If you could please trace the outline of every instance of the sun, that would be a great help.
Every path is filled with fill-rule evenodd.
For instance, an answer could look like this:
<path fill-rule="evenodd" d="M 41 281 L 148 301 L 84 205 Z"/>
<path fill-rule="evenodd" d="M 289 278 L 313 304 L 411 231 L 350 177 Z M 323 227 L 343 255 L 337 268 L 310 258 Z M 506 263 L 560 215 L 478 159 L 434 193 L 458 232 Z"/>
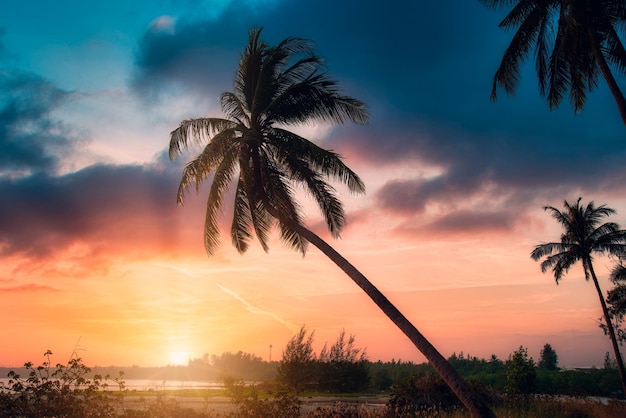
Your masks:
<path fill-rule="evenodd" d="M 184 365 L 188 364 L 189 358 L 188 353 L 185 351 L 176 351 L 174 352 L 170 352 L 169 355 L 171 365 Z"/>

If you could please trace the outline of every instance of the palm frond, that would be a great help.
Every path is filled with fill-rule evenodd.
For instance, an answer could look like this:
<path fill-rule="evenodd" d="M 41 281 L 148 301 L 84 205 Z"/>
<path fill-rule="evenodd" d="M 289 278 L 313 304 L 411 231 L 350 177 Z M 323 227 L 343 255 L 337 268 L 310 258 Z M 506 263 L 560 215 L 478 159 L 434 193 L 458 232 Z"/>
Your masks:
<path fill-rule="evenodd" d="M 491 100 L 496 100 L 497 96 L 497 87 L 501 86 L 507 94 L 514 94 L 520 78 L 520 67 L 524 62 L 530 50 L 535 44 L 539 34 L 545 34 L 545 25 L 550 16 L 550 9 L 545 7 L 539 7 L 533 2 L 521 1 L 500 24 L 501 27 L 519 26 L 509 45 L 505 51 L 502 58 L 501 63 L 494 76 L 491 95 Z M 543 74 L 541 74 L 539 79 L 543 78 Z"/>
<path fill-rule="evenodd" d="M 625 266 L 621 263 L 620 263 L 613 268 L 610 275 L 610 280 L 615 283 L 620 282 L 626 282 L 626 266 Z M 626 299 L 624 299 L 625 304 L 626 303 Z"/>
<path fill-rule="evenodd" d="M 274 223 L 272 217 L 268 213 L 263 202 L 260 200 L 256 202 L 251 211 L 252 219 L 252 224 L 257 238 L 265 252 L 269 252 L 269 233 Z"/>
<path fill-rule="evenodd" d="M 341 156 L 329 150 L 323 149 L 312 142 L 292 132 L 278 128 L 273 128 L 268 138 L 275 147 L 280 158 L 289 158 L 288 155 L 295 155 L 299 158 L 305 159 L 310 165 L 312 169 L 332 179 L 340 182 L 346 185 L 351 192 L 359 194 L 365 193 L 365 185 L 356 173 L 351 170 L 342 160 Z"/>
<path fill-rule="evenodd" d="M 250 117 L 246 109 L 246 105 L 241 100 L 238 96 L 231 92 L 225 92 L 220 95 L 220 102 L 223 112 L 236 122 L 239 129 L 245 131 L 250 124 Z"/>
<path fill-rule="evenodd" d="M 290 155 L 284 162 L 287 166 L 287 170 L 291 173 L 292 179 L 305 185 L 306 189 L 316 202 L 320 208 L 329 229 L 334 238 L 338 238 L 346 222 L 345 215 L 341 201 L 337 197 L 334 188 L 326 183 L 315 171 L 310 168 L 308 162 L 294 155 Z"/>
<path fill-rule="evenodd" d="M 367 123 L 369 119 L 367 107 L 362 101 L 340 94 L 336 82 L 327 78 L 324 74 L 316 74 L 302 82 L 293 84 L 286 89 L 266 108 L 267 120 L 285 124 L 297 124 L 306 123 L 314 120 L 318 120 L 341 124 L 350 121 L 356 123 Z"/>
<path fill-rule="evenodd" d="M 192 141 L 199 145 L 203 145 L 209 143 L 214 135 L 220 132 L 227 130 L 236 126 L 234 122 L 226 119 L 216 118 L 201 118 L 184 120 L 180 124 L 178 128 L 171 132 L 170 136 L 169 153 L 170 159 L 174 159 L 183 150 L 187 148 Z"/>
<path fill-rule="evenodd" d="M 570 252 L 567 251 L 563 252 L 557 253 L 548 257 L 540 264 L 542 272 L 545 272 L 551 268 L 556 282 L 558 283 L 564 274 L 568 271 L 570 267 L 574 265 L 579 259 L 574 255 Z"/>
<path fill-rule="evenodd" d="M 206 205 L 204 235 L 204 239 L 205 249 L 209 255 L 213 255 L 219 243 L 219 238 L 220 234 L 218 222 L 218 216 L 222 203 L 223 195 L 228 188 L 236 170 L 236 153 L 231 151 L 223 154 L 222 162 L 215 171 L 208 196 Z"/>
<path fill-rule="evenodd" d="M 573 245 L 560 242 L 553 242 L 551 243 L 544 243 L 536 246 L 531 253 L 531 258 L 536 261 L 544 257 L 557 253 L 571 251 Z"/>
<path fill-rule="evenodd" d="M 240 177 L 235 191 L 235 195 L 233 217 L 231 228 L 231 237 L 233 245 L 237 250 L 241 254 L 245 253 L 249 246 L 249 242 L 252 237 L 251 232 L 252 219 L 251 210 L 249 204 L 249 199 L 246 190 L 245 184 L 242 178 Z"/>
<path fill-rule="evenodd" d="M 205 146 L 202 152 L 185 166 L 178 190 L 177 197 L 178 204 L 182 205 L 184 200 L 184 194 L 189 186 L 195 183 L 196 187 L 196 191 L 199 191 L 200 186 L 212 173 L 220 163 L 225 156 L 236 151 L 231 140 L 235 132 L 231 129 L 227 129 L 218 133 L 214 136 L 212 141 Z"/>
<path fill-rule="evenodd" d="M 626 50 L 622 41 L 614 26 L 610 26 L 607 30 L 606 38 L 606 50 L 605 55 L 608 61 L 616 67 L 621 74 L 626 74 Z M 626 25 L 626 18 L 623 18 L 622 22 Z"/>
<path fill-rule="evenodd" d="M 293 195 L 293 191 L 288 181 L 281 172 L 275 169 L 270 169 L 268 173 L 269 174 L 268 191 L 268 198 L 266 201 L 267 209 L 278 221 L 281 240 L 291 248 L 300 252 L 304 255 L 306 253 L 307 241 L 299 235 L 291 225 L 293 224 L 302 225 L 302 221 L 299 208 Z"/>

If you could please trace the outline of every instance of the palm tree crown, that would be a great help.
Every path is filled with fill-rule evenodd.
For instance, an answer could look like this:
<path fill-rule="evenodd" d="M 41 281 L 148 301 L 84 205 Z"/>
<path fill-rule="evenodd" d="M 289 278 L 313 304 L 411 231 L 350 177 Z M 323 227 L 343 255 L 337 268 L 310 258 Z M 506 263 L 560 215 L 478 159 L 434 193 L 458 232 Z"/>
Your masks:
<path fill-rule="evenodd" d="M 302 225 L 302 216 L 293 195 L 296 185 L 303 185 L 320 207 L 330 232 L 337 238 L 346 222 L 343 207 L 327 179 L 331 178 L 347 185 L 351 192 L 362 193 L 366 190 L 360 178 L 344 164 L 338 154 L 321 148 L 304 138 L 279 126 L 309 123 L 316 120 L 334 123 L 354 122 L 365 123 L 369 120 L 366 106 L 360 101 L 340 94 L 337 84 L 324 73 L 322 59 L 314 54 L 311 41 L 299 38 L 288 38 L 272 48 L 260 39 L 261 29 L 252 29 L 249 33 L 249 42 L 242 56 L 235 76 L 234 91 L 222 93 L 220 100 L 225 118 L 206 118 L 185 120 L 171 133 L 170 158 L 175 158 L 192 140 L 205 145 L 203 151 L 185 166 L 178 192 L 178 202 L 182 205 L 185 190 L 194 182 L 197 189 L 203 181 L 213 175 L 207 203 L 204 236 L 205 248 L 209 254 L 213 254 L 219 242 L 217 216 L 225 192 L 237 176 L 233 221 L 231 229 L 232 242 L 239 252 L 246 252 L 253 230 L 264 250 L 268 250 L 268 234 L 277 219 L 281 237 L 288 245 L 304 253 L 306 249 L 306 241 L 294 230 L 294 225 Z"/>
<path fill-rule="evenodd" d="M 576 113 L 583 109 L 587 93 L 597 87 L 599 73 L 606 80 L 617 104 L 622 120 L 626 125 L 626 100 L 614 77 L 609 65 L 622 74 L 626 72 L 626 51 L 618 33 L 626 21 L 626 3 L 622 0 L 479 0 L 488 7 L 493 8 L 514 5 L 512 9 L 500 24 L 504 29 L 518 28 L 504 54 L 494 77 L 491 98 L 495 101 L 498 85 L 509 94 L 514 94 L 520 78 L 520 67 L 530 52 L 534 50 L 537 75 L 542 96 L 546 96 L 551 109 L 558 107 L 567 91 Z"/>
<path fill-rule="evenodd" d="M 580 203 L 580 197 L 574 205 L 564 202 L 565 211 L 561 211 L 551 206 L 547 206 L 543 209 L 551 212 L 552 216 L 563 226 L 564 230 L 560 242 L 546 243 L 537 245 L 530 255 L 536 261 L 545 257 L 541 264 L 542 273 L 551 268 L 557 283 L 571 266 L 580 260 L 583 264 L 585 277 L 589 281 L 592 269 L 593 253 L 604 253 L 620 257 L 626 250 L 626 230 L 619 230 L 618 224 L 611 222 L 601 223 L 604 218 L 616 212 L 614 210 L 603 205 L 596 207 L 592 201 L 584 208 Z"/>

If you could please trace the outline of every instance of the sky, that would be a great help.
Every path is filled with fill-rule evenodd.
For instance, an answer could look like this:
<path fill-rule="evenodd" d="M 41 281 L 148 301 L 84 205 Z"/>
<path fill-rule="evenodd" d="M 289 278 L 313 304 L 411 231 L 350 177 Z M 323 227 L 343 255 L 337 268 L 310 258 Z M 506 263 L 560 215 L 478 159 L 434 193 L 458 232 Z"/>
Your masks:
<path fill-rule="evenodd" d="M 304 258 L 273 237 L 267 254 L 255 242 L 244 256 L 232 248 L 226 228 L 218 252 L 209 258 L 204 250 L 202 234 L 206 189 L 188 192 L 183 208 L 175 203 L 182 168 L 197 149 L 171 162 L 167 155 L 170 133 L 183 119 L 221 115 L 219 93 L 231 90 L 233 76 L 250 28 L 263 26 L 262 37 L 272 45 L 291 35 L 313 40 L 332 78 L 338 80 L 344 92 L 367 103 L 371 116 L 369 124 L 333 126 L 317 123 L 292 128 L 324 148 L 335 150 L 365 182 L 367 194 L 355 197 L 338 184 L 349 222 L 338 241 L 323 231 L 320 214 L 305 195 L 306 223 L 360 269 L 446 357 L 456 353 L 505 359 L 522 345 L 536 360 L 546 342 L 556 350 L 561 367 L 601 366 L 610 343 L 597 324 L 602 313 L 594 284 L 585 281 L 581 265 L 574 266 L 559 284 L 528 256 L 536 244 L 559 240 L 560 226 L 542 209 L 546 204 L 562 208 L 563 200 L 604 203 L 618 212 L 610 220 L 626 226 L 626 131 L 607 86 L 601 81 L 578 115 L 567 101 L 552 112 L 539 93 L 531 60 L 524 66 L 518 90 L 512 97 L 499 90 L 497 102 L 490 101 L 492 78 L 512 34 L 497 27 L 507 11 L 487 9 L 477 1 L 394 1 L 384 4 L 368 0 L 180 0 L 84 2 L 23 0 L 0 5 L 0 306 L 2 310 L 0 366 L 19 366 L 29 360 L 39 365 L 46 350 L 54 352 L 53 362 L 65 362 L 75 351 L 87 365 L 150 366 L 185 363 L 188 359 L 239 351 L 278 361 L 287 342 L 303 326 L 314 332 L 316 350 L 335 341 L 342 330 L 353 335 L 371 360 L 426 361 L 410 342 L 349 278 L 312 246 Z M 608 276 L 614 260 L 597 257 L 595 264 L 604 292 L 610 288 Z M 224 211 L 223 225 L 230 223 L 230 213 Z"/>

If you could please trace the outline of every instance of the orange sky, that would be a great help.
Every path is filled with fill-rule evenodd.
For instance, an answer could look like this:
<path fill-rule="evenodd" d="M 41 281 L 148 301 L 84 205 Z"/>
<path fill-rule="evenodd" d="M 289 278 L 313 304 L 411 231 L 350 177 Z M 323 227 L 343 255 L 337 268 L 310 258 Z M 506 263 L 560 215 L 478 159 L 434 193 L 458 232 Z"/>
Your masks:
<path fill-rule="evenodd" d="M 623 127 L 608 87 L 601 80 L 588 97 L 584 111 L 576 115 L 567 101 L 552 111 L 540 95 L 531 61 L 521 69 L 519 89 L 512 98 L 501 92 L 497 102 L 490 101 L 492 78 L 511 36 L 497 26 L 503 15 L 476 2 L 395 2 L 391 8 L 369 0 L 267 0 L 121 1 L 96 2 L 23 0 L 6 4 L 0 17 L 0 306 L 2 310 L 0 366 L 19 366 L 28 361 L 40 363 L 46 350 L 54 352 L 53 362 L 65 362 L 75 350 L 87 365 L 160 366 L 212 354 L 243 351 L 268 359 L 278 360 L 285 343 L 304 325 L 315 332 L 317 349 L 334 341 L 343 329 L 375 360 L 401 359 L 422 362 L 424 358 L 348 277 L 312 247 L 304 259 L 274 239 L 268 255 L 255 243 L 244 257 L 235 252 L 226 233 L 216 256 L 207 259 L 202 242 L 203 202 L 207 192 L 190 193 L 184 209 L 175 205 L 176 189 L 186 157 L 171 163 L 165 155 L 170 133 L 186 117 L 221 116 L 218 95 L 232 86 L 233 74 L 250 27 L 264 26 L 263 37 L 272 45 L 289 36 L 309 37 L 346 93 L 367 103 L 371 114 L 369 125 L 332 127 L 317 123 L 296 130 L 321 146 L 338 152 L 367 185 L 366 196 L 352 196 L 339 187 L 349 221 L 341 240 L 330 243 L 366 275 L 445 356 L 461 352 L 488 359 L 493 354 L 504 360 L 522 344 L 536 360 L 545 343 L 553 345 L 564 367 L 600 365 L 611 345 L 597 324 L 602 312 L 593 284 L 584 281 L 581 265 L 575 266 L 558 286 L 528 255 L 537 243 L 559 239 L 560 228 L 541 207 L 582 198 L 617 209 L 614 221 L 626 227 L 626 144 Z M 604 292 L 610 288 L 607 277 L 614 260 L 598 259 L 595 264 Z M 305 202 L 307 224 L 326 239 L 317 210 Z M 225 230 L 231 215 L 225 208 Z"/>
<path fill-rule="evenodd" d="M 268 255 L 255 246 L 242 257 L 225 242 L 216 256 L 208 260 L 201 247 L 201 201 L 191 195 L 187 206 L 175 209 L 170 221 L 181 226 L 169 240 L 160 240 L 141 226 L 160 221 L 144 213 L 111 220 L 107 226 L 75 240 L 63 250 L 38 259 L 8 258 L 2 265 L 3 283 L 0 300 L 7 317 L 2 328 L 3 350 L 0 364 L 8 367 L 39 360 L 48 348 L 58 355 L 56 361 L 66 359 L 74 348 L 89 365 L 164 365 L 178 361 L 174 352 L 186 359 L 241 350 L 268 359 L 271 344 L 276 361 L 286 343 L 302 325 L 315 332 L 318 351 L 326 340 L 332 343 L 342 329 L 354 335 L 372 360 L 404 359 L 419 362 L 425 360 L 375 305 L 342 273 L 313 247 L 304 259 L 275 240 Z M 485 359 L 494 354 L 503 359 L 523 344 L 536 359 L 545 342 L 551 344 L 567 366 L 601 365 L 605 351 L 611 349 L 596 322 L 601 312 L 593 284 L 585 282 L 579 265 L 557 286 L 550 275 L 541 273 L 538 264 L 529 259 L 529 251 L 536 242 L 556 236 L 557 230 L 547 215 L 540 210 L 508 232 L 485 230 L 481 233 L 395 236 L 387 224 L 393 219 L 375 222 L 375 213 L 351 223 L 340 240 L 333 245 L 375 283 L 445 356 L 462 351 Z M 597 260 L 598 271 L 605 279 L 607 260 Z M 97 242 L 103 230 L 112 231 L 105 241 Z"/>

